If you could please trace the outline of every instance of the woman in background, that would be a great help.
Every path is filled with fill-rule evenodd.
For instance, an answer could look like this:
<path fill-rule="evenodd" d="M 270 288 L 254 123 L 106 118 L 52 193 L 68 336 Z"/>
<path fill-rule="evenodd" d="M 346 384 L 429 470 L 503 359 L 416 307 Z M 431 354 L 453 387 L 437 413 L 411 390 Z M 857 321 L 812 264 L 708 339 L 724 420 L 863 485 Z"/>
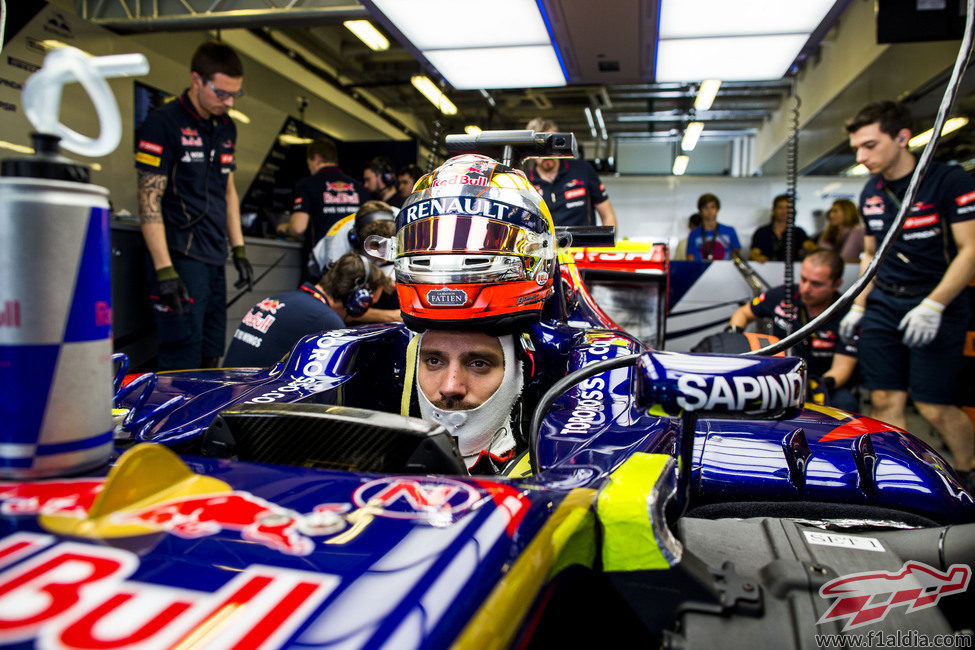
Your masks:
<path fill-rule="evenodd" d="M 856 205 L 848 199 L 837 199 L 832 205 L 827 215 L 828 225 L 818 238 L 816 243 L 818 248 L 833 250 L 839 253 L 845 262 L 858 262 L 863 251 L 864 227 L 861 223 Z"/>

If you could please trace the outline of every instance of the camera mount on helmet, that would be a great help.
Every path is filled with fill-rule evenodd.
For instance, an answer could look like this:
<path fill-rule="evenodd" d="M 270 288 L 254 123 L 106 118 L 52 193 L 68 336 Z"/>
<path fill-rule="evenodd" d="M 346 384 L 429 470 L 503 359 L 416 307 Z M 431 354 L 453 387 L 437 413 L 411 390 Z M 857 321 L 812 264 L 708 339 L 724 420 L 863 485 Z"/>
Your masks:
<path fill-rule="evenodd" d="M 573 133 L 547 132 L 537 132 L 530 130 L 499 130 L 495 131 L 483 131 L 475 135 L 463 134 L 448 135 L 444 141 L 448 153 L 453 156 L 464 154 L 480 154 L 499 160 L 503 165 L 511 166 L 514 161 L 523 161 L 530 158 L 572 158 L 578 156 L 578 146 Z"/>

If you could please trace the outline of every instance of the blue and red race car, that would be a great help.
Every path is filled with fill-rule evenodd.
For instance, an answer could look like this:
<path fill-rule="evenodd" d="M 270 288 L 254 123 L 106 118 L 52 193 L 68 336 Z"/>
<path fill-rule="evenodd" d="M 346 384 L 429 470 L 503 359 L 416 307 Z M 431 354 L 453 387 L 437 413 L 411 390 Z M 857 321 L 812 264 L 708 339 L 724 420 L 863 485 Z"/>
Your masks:
<path fill-rule="evenodd" d="M 127 375 L 121 361 L 117 378 L 117 457 L 91 476 L 0 483 L 0 644 L 82 648 L 250 648 L 577 647 L 585 642 L 642 644 L 671 648 L 737 647 L 810 648 L 849 641 L 856 634 L 971 635 L 969 584 L 975 544 L 975 502 L 940 455 L 904 431 L 866 417 L 803 403 L 805 368 L 798 358 L 679 354 L 652 350 L 616 325 L 592 299 L 571 255 L 562 254 L 557 269 L 556 294 L 524 336 L 532 367 L 523 392 L 524 472 L 471 477 L 444 427 L 399 414 L 410 387 L 409 330 L 398 324 L 363 326 L 307 336 L 273 367 Z"/>

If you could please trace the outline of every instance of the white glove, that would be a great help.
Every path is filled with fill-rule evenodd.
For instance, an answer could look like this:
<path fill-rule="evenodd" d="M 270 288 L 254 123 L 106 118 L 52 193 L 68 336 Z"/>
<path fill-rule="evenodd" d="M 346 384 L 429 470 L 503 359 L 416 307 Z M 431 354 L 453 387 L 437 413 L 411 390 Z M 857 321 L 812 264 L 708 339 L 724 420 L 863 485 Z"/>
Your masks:
<path fill-rule="evenodd" d="M 857 327 L 864 314 L 865 310 L 863 306 L 857 304 L 853 304 L 846 315 L 842 319 L 839 326 L 840 336 L 847 341 L 852 340 L 856 333 Z"/>
<path fill-rule="evenodd" d="M 921 303 L 906 314 L 901 321 L 897 329 L 905 330 L 903 340 L 904 344 L 910 347 L 918 347 L 927 345 L 935 338 L 941 322 L 944 305 L 930 299 L 925 298 Z"/>

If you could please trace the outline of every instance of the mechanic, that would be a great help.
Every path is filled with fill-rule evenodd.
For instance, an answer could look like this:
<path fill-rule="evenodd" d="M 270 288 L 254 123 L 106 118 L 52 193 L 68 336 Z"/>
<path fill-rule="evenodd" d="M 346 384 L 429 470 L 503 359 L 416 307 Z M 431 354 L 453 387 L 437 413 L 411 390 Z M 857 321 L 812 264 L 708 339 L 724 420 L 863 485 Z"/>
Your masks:
<path fill-rule="evenodd" d="M 843 261 L 835 251 L 824 250 L 811 253 L 802 264 L 798 290 L 793 298 L 793 310 L 790 315 L 785 306 L 785 287 L 781 285 L 767 291 L 739 308 L 728 321 L 730 331 L 742 332 L 748 323 L 764 318 L 772 318 L 774 335 L 782 339 L 820 314 L 839 297 L 844 266 Z M 851 392 L 853 375 L 857 364 L 857 348 L 855 342 L 841 340 L 838 331 L 841 314 L 824 323 L 814 334 L 794 347 L 794 353 L 807 362 L 810 392 L 813 401 L 853 412 L 859 412 L 859 402 Z"/>
<path fill-rule="evenodd" d="M 217 41 L 202 44 L 191 57 L 191 85 L 181 96 L 150 113 L 139 130 L 136 157 L 140 221 L 152 268 L 150 275 L 150 295 L 158 333 L 158 367 L 165 370 L 216 367 L 224 351 L 226 323 L 226 294 L 225 265 L 229 238 L 238 277 L 235 287 L 253 287 L 253 270 L 246 256 L 240 217 L 240 207 L 234 180 L 236 128 L 226 112 L 242 94 L 243 69 L 240 59 L 230 47 Z"/>
<path fill-rule="evenodd" d="M 753 233 L 751 244 L 750 259 L 761 263 L 771 260 L 780 261 L 785 261 L 785 244 L 784 240 L 788 219 L 790 198 L 788 194 L 780 194 L 773 199 L 770 223 L 760 227 Z M 807 233 L 801 227 L 793 226 L 793 251 L 795 260 L 802 259 L 805 253 L 815 249 L 814 244 L 809 241 Z"/>
<path fill-rule="evenodd" d="M 341 257 L 317 283 L 303 283 L 299 289 L 268 297 L 256 304 L 245 316 L 235 332 L 224 361 L 224 367 L 267 367 L 279 361 L 290 352 L 299 339 L 309 334 L 343 328 L 346 320 L 366 312 L 372 304 L 374 296 L 382 287 L 381 274 L 375 271 L 369 259 L 353 252 Z"/>
<path fill-rule="evenodd" d="M 482 155 L 457 156 L 421 179 L 397 216 L 396 280 L 403 320 L 411 330 L 421 333 L 412 340 L 407 357 L 417 378 L 405 380 L 402 414 L 417 412 L 424 418 L 443 424 L 454 436 L 471 474 L 509 473 L 523 444 L 520 402 L 524 383 L 532 377 L 524 334 L 530 325 L 540 319 L 543 303 L 554 293 L 555 251 L 554 227 L 547 206 L 523 174 Z"/>
<path fill-rule="evenodd" d="M 363 172 L 363 182 L 372 199 L 382 201 L 394 207 L 400 207 L 402 200 L 397 193 L 396 177 L 393 166 L 389 159 L 383 156 L 379 156 L 372 159 L 367 165 Z"/>
<path fill-rule="evenodd" d="M 617 226 L 616 216 L 604 186 L 591 165 L 585 160 L 548 158 L 537 158 L 528 172 L 529 179 L 547 203 L 555 224 L 559 226 L 595 226 L 595 214 L 599 215 L 601 226 Z M 541 118 L 534 118 L 526 125 L 526 129 L 538 132 L 558 132 L 558 126 L 552 121 Z"/>
<path fill-rule="evenodd" d="M 841 325 L 841 333 L 848 338 L 860 325 L 860 357 L 865 386 L 870 390 L 873 417 L 905 429 L 904 411 L 909 393 L 921 415 L 940 433 L 953 456 L 956 468 L 971 484 L 975 442 L 972 422 L 957 405 L 970 301 L 964 290 L 975 273 L 975 181 L 961 168 L 934 161 L 921 182 L 907 220 L 874 279 L 856 299 Z M 912 131 L 912 117 L 906 106 L 889 100 L 866 105 L 845 125 L 857 159 L 872 175 L 861 192 L 859 208 L 866 225 L 861 274 L 867 267 L 898 212 L 917 161 L 907 148 Z"/>
<path fill-rule="evenodd" d="M 739 255 L 740 247 L 740 242 L 734 227 L 718 224 L 717 215 L 721 205 L 718 197 L 710 193 L 705 193 L 699 197 L 697 204 L 698 212 L 701 216 L 702 220 L 701 226 L 689 234 L 687 246 L 687 261 L 696 261 L 729 260 Z"/>
<path fill-rule="evenodd" d="M 410 195 L 415 184 L 423 174 L 419 167 L 415 164 L 411 163 L 397 170 L 397 193 L 400 201 L 399 206 Z"/>
<path fill-rule="evenodd" d="M 328 269 L 343 255 L 349 252 L 364 254 L 363 243 L 368 237 L 374 235 L 385 238 L 391 238 L 395 233 L 395 214 L 398 210 L 381 201 L 369 200 L 357 212 L 342 219 L 334 224 L 316 246 L 311 253 L 315 265 L 320 268 Z M 377 268 L 382 285 L 382 292 L 368 311 L 356 318 L 346 319 L 351 323 L 395 322 L 400 320 L 399 304 L 395 285 L 393 264 L 369 258 Z"/>
<path fill-rule="evenodd" d="M 325 270 L 313 264 L 310 253 L 315 246 L 325 235 L 333 224 L 345 216 L 356 212 L 365 201 L 368 195 L 366 189 L 357 181 L 343 172 L 338 166 L 337 147 L 331 139 L 321 138 L 309 144 L 306 154 L 306 162 L 311 175 L 296 183 L 293 210 L 289 221 L 279 226 L 277 230 L 279 235 L 297 237 L 303 236 L 302 260 L 306 266 L 303 273 L 305 281 L 316 282 Z"/>

